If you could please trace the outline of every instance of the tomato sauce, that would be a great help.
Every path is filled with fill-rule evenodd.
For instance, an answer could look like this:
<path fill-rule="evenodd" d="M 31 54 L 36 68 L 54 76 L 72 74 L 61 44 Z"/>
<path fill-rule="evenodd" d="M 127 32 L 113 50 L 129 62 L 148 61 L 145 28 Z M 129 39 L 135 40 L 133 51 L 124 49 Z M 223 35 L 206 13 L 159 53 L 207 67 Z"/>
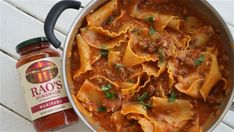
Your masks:
<path fill-rule="evenodd" d="M 61 80 L 57 78 L 61 72 L 58 65 L 55 65 L 60 64 L 51 60 L 57 60 L 60 56 L 58 52 L 50 48 L 50 45 L 46 38 L 40 37 L 41 38 L 36 38 L 29 40 L 23 42 L 16 47 L 17 53 L 21 56 L 16 65 L 16 67 L 20 73 L 21 83 L 24 87 L 24 91 L 25 97 L 33 122 L 35 129 L 39 132 L 44 132 L 49 131 L 63 127 L 69 125 L 78 121 L 78 118 L 74 111 L 69 104 L 68 99 L 65 94 L 56 94 L 65 92 L 65 90 L 62 86 Z M 26 67 L 33 62 L 33 67 L 30 66 L 31 72 L 26 73 L 22 72 L 24 67 Z M 32 87 L 34 87 L 34 92 L 33 96 L 30 96 L 32 91 L 28 90 Z M 25 77 L 24 75 L 25 73 L 27 78 L 30 83 L 22 81 Z M 54 86 L 52 81 L 56 82 L 61 84 Z M 47 65 L 50 63 L 43 63 L 48 62 L 55 64 L 51 68 L 51 65 Z M 38 103 L 30 103 L 31 100 L 33 100 Z M 34 80 L 34 84 L 33 86 L 30 80 Z M 50 97 L 52 97 L 47 95 L 52 95 L 53 100 L 51 101 Z M 44 82 L 39 81 L 44 77 Z M 33 111 L 33 108 L 35 108 L 36 112 Z M 47 99 L 47 102 L 43 101 Z M 38 116 L 37 113 L 41 113 Z M 38 80 L 35 81 L 36 77 Z"/>

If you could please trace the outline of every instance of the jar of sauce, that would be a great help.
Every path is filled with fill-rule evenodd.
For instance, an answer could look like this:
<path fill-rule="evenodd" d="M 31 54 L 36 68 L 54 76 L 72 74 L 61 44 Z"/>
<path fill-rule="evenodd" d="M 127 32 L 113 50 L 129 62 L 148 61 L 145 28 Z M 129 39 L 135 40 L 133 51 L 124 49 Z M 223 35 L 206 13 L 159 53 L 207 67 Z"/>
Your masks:
<path fill-rule="evenodd" d="M 61 62 L 59 53 L 51 48 L 50 49 L 50 44 L 45 37 L 38 37 L 23 42 L 16 46 L 16 50 L 20 57 L 16 65 L 20 78 L 21 84 L 23 88 L 26 101 L 35 129 L 39 132 L 49 131 L 63 127 L 71 124 L 78 121 L 78 117 L 73 110 L 70 104 L 65 90 L 63 86 L 61 68 Z"/>

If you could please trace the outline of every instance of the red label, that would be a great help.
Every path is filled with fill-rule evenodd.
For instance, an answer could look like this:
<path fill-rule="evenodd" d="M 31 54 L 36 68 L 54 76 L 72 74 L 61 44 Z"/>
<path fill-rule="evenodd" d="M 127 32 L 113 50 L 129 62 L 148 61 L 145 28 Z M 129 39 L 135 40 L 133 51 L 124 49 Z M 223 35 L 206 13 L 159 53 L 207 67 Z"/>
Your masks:
<path fill-rule="evenodd" d="M 66 103 L 70 102 L 69 101 L 67 97 L 62 97 L 64 98 L 60 98 L 53 100 L 51 100 L 47 102 L 45 102 L 41 104 L 37 105 L 33 107 L 31 107 L 32 114 L 33 113 L 43 110 L 44 109 L 45 109 L 58 105 Z"/>

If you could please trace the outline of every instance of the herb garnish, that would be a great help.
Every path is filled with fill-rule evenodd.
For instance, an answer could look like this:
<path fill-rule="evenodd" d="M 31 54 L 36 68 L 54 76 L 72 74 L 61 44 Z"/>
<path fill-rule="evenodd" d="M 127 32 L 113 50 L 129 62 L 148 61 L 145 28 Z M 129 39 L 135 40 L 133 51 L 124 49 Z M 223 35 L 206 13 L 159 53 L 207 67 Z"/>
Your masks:
<path fill-rule="evenodd" d="M 160 48 L 158 49 L 159 57 L 159 63 L 163 63 L 165 58 L 165 56 L 164 52 L 162 48 Z"/>
<path fill-rule="evenodd" d="M 114 97 L 114 94 L 110 93 L 112 92 L 106 91 L 105 92 L 105 97 L 111 99 Z"/>
<path fill-rule="evenodd" d="M 147 109 L 152 108 L 152 105 L 150 104 L 145 103 L 144 100 L 148 98 L 149 98 L 149 96 L 147 92 L 144 92 L 142 95 L 137 98 L 137 101 L 144 106 L 142 107 L 147 110 Z"/>
<path fill-rule="evenodd" d="M 143 105 L 143 108 L 147 110 L 148 109 L 152 108 L 152 105 L 144 102 L 145 101 L 139 101 L 139 103 Z"/>
<path fill-rule="evenodd" d="M 109 82 L 107 85 L 103 85 L 102 84 L 101 89 L 104 93 L 106 98 L 112 99 L 114 96 L 114 94 L 109 91 L 112 87 L 112 86 Z"/>
<path fill-rule="evenodd" d="M 119 70 L 124 66 L 122 64 L 118 63 L 117 63 L 114 65 L 115 69 Z"/>
<path fill-rule="evenodd" d="M 168 98 L 168 102 L 173 103 L 171 102 L 175 102 L 177 95 L 173 90 Z"/>
<path fill-rule="evenodd" d="M 146 21 L 153 23 L 154 23 L 155 19 L 154 20 L 154 16 L 149 16 L 149 17 L 144 19 L 145 22 L 148 22 Z"/>
<path fill-rule="evenodd" d="M 148 94 L 149 93 L 145 92 L 144 93 L 136 99 L 139 101 L 143 101 L 148 98 Z"/>
<path fill-rule="evenodd" d="M 149 33 L 148 31 L 149 35 L 153 35 L 156 31 L 152 25 L 149 27 Z"/>
<path fill-rule="evenodd" d="M 206 56 L 202 55 L 196 60 L 195 61 L 194 63 L 195 65 L 196 66 L 202 65 L 201 64 L 204 60 L 205 62 L 205 57 Z"/>
<path fill-rule="evenodd" d="M 102 85 L 101 88 L 102 91 L 107 91 L 111 89 L 112 87 L 113 86 L 109 83 L 106 85 Z"/>
<path fill-rule="evenodd" d="M 100 50 L 101 57 L 107 57 L 109 53 L 108 49 L 103 48 L 101 49 Z"/>
<path fill-rule="evenodd" d="M 114 18 L 115 17 L 111 16 L 107 18 L 106 22 L 107 24 L 111 24 L 114 19 Z"/>
<path fill-rule="evenodd" d="M 101 106 L 98 108 L 98 112 L 105 112 L 106 111 L 106 107 L 105 106 Z"/>

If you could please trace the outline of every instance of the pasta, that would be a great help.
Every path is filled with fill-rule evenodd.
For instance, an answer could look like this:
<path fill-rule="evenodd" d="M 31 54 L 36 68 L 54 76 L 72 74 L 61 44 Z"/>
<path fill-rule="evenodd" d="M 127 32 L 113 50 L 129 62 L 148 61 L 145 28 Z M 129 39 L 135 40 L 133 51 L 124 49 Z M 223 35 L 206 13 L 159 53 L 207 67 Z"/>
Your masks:
<path fill-rule="evenodd" d="M 73 97 L 80 112 L 93 124 L 98 127 L 98 131 L 125 132 L 163 132 L 167 131 L 178 132 L 198 132 L 207 131 L 204 127 L 209 116 L 213 116 L 215 112 L 225 96 L 224 92 L 228 91 L 228 70 L 226 66 L 229 62 L 228 57 L 223 50 L 220 35 L 213 26 L 197 13 L 191 12 L 183 5 L 175 1 L 163 0 L 111 0 L 95 11 L 91 12 L 86 18 L 84 25 L 77 34 L 71 57 L 71 75 L 74 83 L 73 90 Z"/>

